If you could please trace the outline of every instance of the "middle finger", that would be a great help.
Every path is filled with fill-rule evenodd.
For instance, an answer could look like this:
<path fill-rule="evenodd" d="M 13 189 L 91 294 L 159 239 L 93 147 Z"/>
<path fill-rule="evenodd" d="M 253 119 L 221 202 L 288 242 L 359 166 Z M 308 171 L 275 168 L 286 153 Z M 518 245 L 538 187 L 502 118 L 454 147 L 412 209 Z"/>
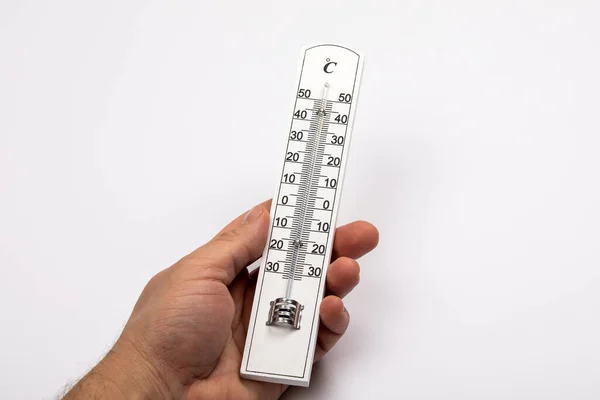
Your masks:
<path fill-rule="evenodd" d="M 352 258 L 344 257 L 340 257 L 329 266 L 326 279 L 327 289 L 328 294 L 332 294 L 341 298 L 345 296 L 358 285 L 360 278 L 360 268 L 358 262 Z"/>

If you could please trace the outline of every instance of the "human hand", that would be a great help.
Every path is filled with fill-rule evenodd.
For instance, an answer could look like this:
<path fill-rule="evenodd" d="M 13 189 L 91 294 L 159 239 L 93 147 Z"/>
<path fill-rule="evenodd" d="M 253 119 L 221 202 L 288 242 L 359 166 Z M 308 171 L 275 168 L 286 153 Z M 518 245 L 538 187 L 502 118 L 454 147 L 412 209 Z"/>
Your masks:
<path fill-rule="evenodd" d="M 94 398 L 127 399 L 139 398 L 150 399 L 277 399 L 288 387 L 284 385 L 247 380 L 240 377 L 240 368 L 256 283 L 256 274 L 250 274 L 246 267 L 260 257 L 267 239 L 271 201 L 266 201 L 234 220 L 210 241 L 173 265 L 154 276 L 143 290 L 121 335 L 108 355 L 66 395 L 65 400 Z M 366 222 L 359 221 L 337 228 L 334 241 L 332 261 L 326 277 L 326 296 L 322 302 L 320 310 L 321 323 L 318 335 L 315 361 L 321 359 L 336 343 L 348 327 L 349 317 L 341 299 L 359 283 L 359 265 L 355 260 L 375 248 L 378 242 L 378 232 L 374 226 Z"/>

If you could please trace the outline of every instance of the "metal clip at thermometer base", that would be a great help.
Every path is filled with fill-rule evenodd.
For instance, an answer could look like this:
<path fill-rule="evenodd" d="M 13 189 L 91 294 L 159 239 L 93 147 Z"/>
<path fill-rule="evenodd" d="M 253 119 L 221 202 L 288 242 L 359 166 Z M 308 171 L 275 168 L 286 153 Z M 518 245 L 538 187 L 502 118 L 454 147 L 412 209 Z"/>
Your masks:
<path fill-rule="evenodd" d="M 290 123 L 286 135 L 284 159 L 271 209 L 271 225 L 261 263 L 240 373 L 244 378 L 299 386 L 309 386 L 319 327 L 319 311 L 325 288 L 326 273 L 330 260 L 343 179 L 347 160 L 364 59 L 359 53 L 339 45 L 323 44 L 304 48 L 297 78 L 296 95 Z"/>
<path fill-rule="evenodd" d="M 301 314 L 304 307 L 294 300 L 285 298 L 279 298 L 274 301 L 270 302 L 270 307 L 268 319 L 266 324 L 269 325 L 290 326 L 296 329 L 300 329 L 300 324 Z"/>

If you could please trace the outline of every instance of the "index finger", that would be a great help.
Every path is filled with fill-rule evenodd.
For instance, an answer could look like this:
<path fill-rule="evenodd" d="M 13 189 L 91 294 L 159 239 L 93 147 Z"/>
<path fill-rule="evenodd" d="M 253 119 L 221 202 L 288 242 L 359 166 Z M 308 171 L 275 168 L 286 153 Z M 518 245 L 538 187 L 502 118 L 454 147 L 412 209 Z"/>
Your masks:
<path fill-rule="evenodd" d="M 332 261 L 340 257 L 347 257 L 357 259 L 372 251 L 377 245 L 379 241 L 379 233 L 376 227 L 371 223 L 364 221 L 356 221 L 337 228 L 334 239 Z"/>

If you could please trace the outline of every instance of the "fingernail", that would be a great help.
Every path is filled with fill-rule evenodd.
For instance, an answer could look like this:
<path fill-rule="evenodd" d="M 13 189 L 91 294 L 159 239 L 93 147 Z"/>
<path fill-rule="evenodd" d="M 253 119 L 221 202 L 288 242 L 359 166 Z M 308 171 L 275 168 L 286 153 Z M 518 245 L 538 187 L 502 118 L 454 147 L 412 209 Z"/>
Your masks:
<path fill-rule="evenodd" d="M 259 206 L 255 206 L 245 215 L 242 221 L 242 224 L 245 224 L 250 223 L 258 219 L 258 217 L 262 214 L 263 210 L 263 208 Z"/>

